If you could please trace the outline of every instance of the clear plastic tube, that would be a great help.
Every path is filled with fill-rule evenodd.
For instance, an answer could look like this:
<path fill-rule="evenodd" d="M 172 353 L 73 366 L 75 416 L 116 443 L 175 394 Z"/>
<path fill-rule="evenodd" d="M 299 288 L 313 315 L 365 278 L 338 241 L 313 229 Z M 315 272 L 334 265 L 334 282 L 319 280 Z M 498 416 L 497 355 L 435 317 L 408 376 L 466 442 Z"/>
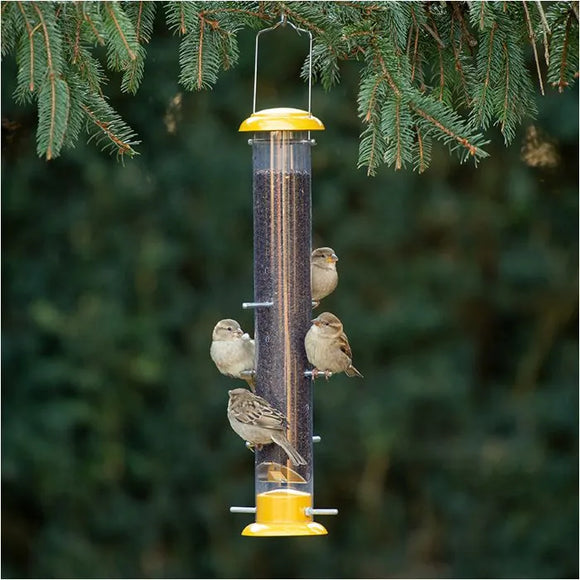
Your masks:
<path fill-rule="evenodd" d="M 255 312 L 255 336 L 257 349 L 256 392 L 283 413 L 288 419 L 287 439 L 305 460 L 307 465 L 294 466 L 279 445 L 268 445 L 255 452 L 257 522 L 261 519 L 260 508 L 277 498 L 294 498 L 301 509 L 313 506 L 312 381 L 303 374 L 308 367 L 304 344 L 304 337 L 310 325 L 312 307 L 310 277 L 311 231 L 311 141 L 307 131 L 266 131 L 253 134 L 253 158 L 254 242 L 254 302 L 273 302 L 271 307 L 257 308 Z"/>

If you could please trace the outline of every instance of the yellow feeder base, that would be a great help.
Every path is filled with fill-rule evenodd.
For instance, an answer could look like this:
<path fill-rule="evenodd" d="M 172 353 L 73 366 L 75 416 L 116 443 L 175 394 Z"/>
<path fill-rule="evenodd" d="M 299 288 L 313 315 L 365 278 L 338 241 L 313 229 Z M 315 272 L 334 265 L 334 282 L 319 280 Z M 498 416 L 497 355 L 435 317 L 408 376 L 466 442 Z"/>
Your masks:
<path fill-rule="evenodd" d="M 312 508 L 312 498 L 311 494 L 289 489 L 283 489 L 257 494 L 256 499 L 256 522 L 249 525 L 243 530 L 242 535 L 247 536 L 293 536 L 324 535 L 328 532 L 322 525 L 313 521 L 312 516 L 306 515 L 306 508 Z"/>

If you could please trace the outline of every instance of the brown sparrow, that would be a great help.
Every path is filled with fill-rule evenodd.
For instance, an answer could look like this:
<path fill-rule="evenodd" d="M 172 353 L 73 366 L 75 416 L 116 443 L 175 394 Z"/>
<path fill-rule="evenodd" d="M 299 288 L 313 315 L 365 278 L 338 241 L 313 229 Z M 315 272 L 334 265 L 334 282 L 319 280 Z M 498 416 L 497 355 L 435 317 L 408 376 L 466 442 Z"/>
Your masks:
<path fill-rule="evenodd" d="M 254 381 L 253 372 L 255 368 L 255 342 L 241 328 L 238 322 L 232 319 L 225 319 L 218 322 L 213 330 L 210 356 L 222 374 L 235 378 L 240 378 L 247 381 L 251 389 L 254 390 Z"/>
<path fill-rule="evenodd" d="M 312 321 L 312 325 L 305 337 L 305 346 L 307 357 L 310 363 L 314 365 L 313 376 L 322 371 L 334 373 L 343 372 L 350 377 L 363 376 L 352 364 L 352 352 L 341 322 L 336 316 L 328 312 L 324 312 Z"/>
<path fill-rule="evenodd" d="M 336 267 L 336 263 L 338 259 L 332 248 L 326 247 L 314 249 L 311 255 L 311 288 L 312 300 L 317 303 L 323 298 L 327 296 L 333 292 L 337 286 L 338 282 L 338 275 Z"/>
<path fill-rule="evenodd" d="M 282 413 L 273 407 L 264 399 L 243 388 L 228 391 L 229 399 L 227 410 L 227 416 L 233 430 L 241 437 L 259 450 L 265 444 L 276 443 L 285 451 L 293 465 L 305 465 L 306 461 L 296 450 L 288 440 L 285 433 L 287 426 L 287 419 Z"/>

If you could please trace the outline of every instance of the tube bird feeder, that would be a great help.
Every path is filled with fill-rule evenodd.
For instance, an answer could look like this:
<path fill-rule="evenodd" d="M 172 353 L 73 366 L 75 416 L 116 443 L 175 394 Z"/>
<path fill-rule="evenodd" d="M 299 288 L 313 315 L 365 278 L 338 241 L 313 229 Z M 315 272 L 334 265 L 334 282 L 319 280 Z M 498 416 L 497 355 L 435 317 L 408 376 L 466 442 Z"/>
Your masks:
<path fill-rule="evenodd" d="M 292 465 L 284 451 L 277 445 L 267 445 L 255 451 L 255 508 L 230 508 L 233 513 L 256 513 L 256 521 L 244 528 L 242 536 L 276 536 L 321 535 L 328 533 L 322 525 L 313 521 L 313 515 L 334 515 L 337 510 L 316 510 L 313 506 L 313 408 L 312 384 L 304 344 L 304 339 L 312 317 L 310 269 L 311 241 L 311 131 L 324 130 L 324 124 L 311 114 L 311 73 L 309 77 L 308 110 L 278 108 L 256 111 L 256 95 L 259 35 L 288 23 L 298 34 L 305 33 L 310 37 L 310 70 L 312 62 L 312 34 L 287 22 L 284 16 L 276 26 L 258 32 L 256 39 L 253 114 L 241 124 L 239 131 L 252 133 L 253 176 L 254 268 L 254 301 L 242 304 L 244 308 L 254 308 L 255 318 L 256 363 L 255 378 L 256 393 L 286 415 L 288 423 L 287 438 L 307 463 L 299 466 Z"/>

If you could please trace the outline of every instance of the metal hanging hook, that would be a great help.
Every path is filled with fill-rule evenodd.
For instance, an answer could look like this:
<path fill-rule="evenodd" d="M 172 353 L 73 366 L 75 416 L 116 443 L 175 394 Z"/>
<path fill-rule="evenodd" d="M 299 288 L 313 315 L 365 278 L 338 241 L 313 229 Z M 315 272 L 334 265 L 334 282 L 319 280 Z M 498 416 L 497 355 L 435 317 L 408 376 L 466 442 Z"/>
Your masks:
<path fill-rule="evenodd" d="M 281 26 L 285 27 L 288 25 L 295 30 L 297 34 L 306 33 L 309 37 L 309 61 L 308 84 L 308 113 L 311 117 L 312 80 L 312 65 L 313 43 L 313 37 L 311 32 L 305 29 L 298 27 L 288 20 L 287 15 L 282 12 L 280 19 L 274 26 L 260 30 L 256 35 L 255 48 L 254 84 L 253 95 L 253 108 L 252 112 L 256 114 L 257 79 L 259 46 L 259 38 L 261 34 L 272 31 Z"/>

